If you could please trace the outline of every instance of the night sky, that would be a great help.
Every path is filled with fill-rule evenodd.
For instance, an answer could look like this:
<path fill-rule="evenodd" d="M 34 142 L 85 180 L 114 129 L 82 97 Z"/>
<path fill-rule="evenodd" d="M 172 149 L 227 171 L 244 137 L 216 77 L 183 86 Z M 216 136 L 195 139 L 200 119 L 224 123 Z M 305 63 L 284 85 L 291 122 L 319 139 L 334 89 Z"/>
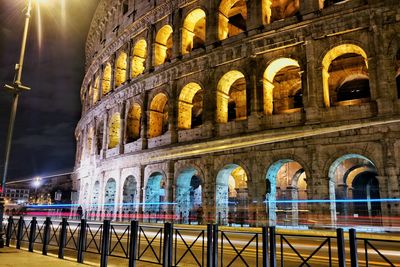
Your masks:
<path fill-rule="evenodd" d="M 23 84 L 33 89 L 21 95 L 17 114 L 10 160 L 8 180 L 27 178 L 39 175 L 43 176 L 73 170 L 75 158 L 75 148 L 74 129 L 80 117 L 81 109 L 79 93 L 84 73 L 84 51 L 87 34 L 94 11 L 99 0 L 66 0 L 66 20 L 62 21 L 61 0 L 46 0 L 51 4 L 41 8 L 41 13 L 43 29 L 41 47 L 38 36 L 37 10 L 33 10 L 29 39 L 27 46 L 25 62 L 22 79 Z M 12 84 L 14 73 L 14 67 L 19 57 L 24 18 L 22 11 L 24 0 L 0 0 L 0 81 L 1 85 L 0 96 L 0 163 L 1 177 L 3 173 L 6 136 L 12 100 L 12 95 L 3 89 L 5 83 Z"/>

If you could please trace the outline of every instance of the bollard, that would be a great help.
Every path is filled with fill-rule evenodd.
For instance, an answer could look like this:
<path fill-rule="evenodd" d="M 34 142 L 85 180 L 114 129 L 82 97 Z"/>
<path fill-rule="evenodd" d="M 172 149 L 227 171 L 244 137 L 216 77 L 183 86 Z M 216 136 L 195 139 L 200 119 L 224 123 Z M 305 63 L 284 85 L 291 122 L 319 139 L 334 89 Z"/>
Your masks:
<path fill-rule="evenodd" d="M 24 225 L 24 220 L 22 216 L 20 216 L 20 218 L 18 222 L 17 234 L 16 239 L 17 239 L 16 242 L 16 248 L 19 249 L 21 248 L 21 243 L 23 231 Z"/>
<path fill-rule="evenodd" d="M 207 260 L 207 267 L 211 267 L 212 265 L 212 241 L 213 235 L 212 228 L 212 224 L 207 224 Z"/>
<path fill-rule="evenodd" d="M 130 231 L 131 229 L 130 235 L 129 254 L 129 267 L 136 267 L 136 256 L 137 248 L 138 230 L 139 225 L 138 221 L 131 221 Z"/>
<path fill-rule="evenodd" d="M 86 232 L 87 224 L 86 219 L 81 219 L 79 236 L 78 239 L 78 245 L 77 258 L 77 262 L 79 263 L 83 263 L 84 259 L 84 254 L 86 243 Z"/>
<path fill-rule="evenodd" d="M 101 248 L 101 258 L 100 267 L 106 267 L 108 262 L 108 257 L 110 241 L 110 229 L 111 227 L 110 220 L 104 220 L 103 225 L 103 234 Z"/>
<path fill-rule="evenodd" d="M 50 233 L 51 221 L 50 217 L 46 217 L 44 228 L 43 237 L 43 242 L 42 253 L 43 255 L 47 255 L 48 245 L 50 237 Z"/>
<path fill-rule="evenodd" d="M 350 253 L 351 263 L 351 267 L 358 267 L 358 261 L 357 248 L 356 231 L 355 229 L 350 229 L 349 232 L 349 237 Z"/>
<path fill-rule="evenodd" d="M 269 265 L 268 240 L 268 230 L 267 226 L 263 226 L 262 229 L 262 251 L 263 267 L 268 267 Z"/>
<path fill-rule="evenodd" d="M 339 267 L 345 267 L 346 265 L 345 249 L 344 238 L 343 228 L 338 228 L 337 231 L 337 237 L 338 261 Z"/>
<path fill-rule="evenodd" d="M 64 257 L 64 252 L 67 235 L 67 218 L 62 218 L 61 227 L 61 229 L 59 237 L 59 247 L 58 258 L 63 259 Z"/>
<path fill-rule="evenodd" d="M 36 217 L 33 217 L 31 223 L 29 237 L 29 249 L 28 247 L 29 252 L 33 252 L 34 247 L 34 243 L 36 235 L 37 224 Z"/>
<path fill-rule="evenodd" d="M 272 227 L 269 227 L 270 248 L 270 252 L 269 256 L 270 260 L 270 267 L 276 267 L 276 230 L 275 226 L 270 226 Z"/>
<path fill-rule="evenodd" d="M 12 234 L 13 221 L 13 217 L 11 216 L 9 216 L 7 228 L 6 237 L 6 246 L 8 247 L 10 246 L 10 242 Z"/>
<path fill-rule="evenodd" d="M 164 241 L 163 260 L 163 267 L 168 267 L 172 266 L 172 247 L 173 231 L 173 227 L 171 223 L 165 223 L 164 226 Z"/>
<path fill-rule="evenodd" d="M 218 265 L 218 230 L 218 224 L 214 224 L 213 227 L 213 238 L 212 251 L 213 255 L 212 259 L 212 265 L 213 267 L 217 267 Z"/>

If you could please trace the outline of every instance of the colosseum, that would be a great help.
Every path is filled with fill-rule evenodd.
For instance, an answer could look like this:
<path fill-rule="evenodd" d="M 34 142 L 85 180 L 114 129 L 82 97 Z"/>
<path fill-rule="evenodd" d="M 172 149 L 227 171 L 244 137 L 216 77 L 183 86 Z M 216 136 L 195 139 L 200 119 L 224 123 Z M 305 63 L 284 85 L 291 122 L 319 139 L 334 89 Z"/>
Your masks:
<path fill-rule="evenodd" d="M 400 179 L 400 6 L 398 0 L 142 0 L 100 0 L 91 24 L 86 45 L 86 73 L 81 87 L 82 115 L 75 132 L 77 144 L 74 186 L 79 193 L 79 204 L 90 219 L 109 218 L 119 220 L 143 218 L 153 222 L 166 217 L 184 223 L 195 221 L 257 226 L 266 224 L 293 227 L 359 225 L 393 226 L 400 215 L 399 187 Z"/>

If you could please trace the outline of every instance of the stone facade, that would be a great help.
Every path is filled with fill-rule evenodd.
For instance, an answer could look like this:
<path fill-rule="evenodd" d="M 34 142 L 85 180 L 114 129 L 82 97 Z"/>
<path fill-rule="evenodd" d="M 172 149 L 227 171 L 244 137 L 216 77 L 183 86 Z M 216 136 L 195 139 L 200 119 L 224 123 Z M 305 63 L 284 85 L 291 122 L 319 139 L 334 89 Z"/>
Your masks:
<path fill-rule="evenodd" d="M 311 0 L 256 0 L 252 1 L 202 0 L 197 1 L 177 0 L 159 1 L 101 0 L 95 14 L 87 40 L 86 55 L 86 73 L 81 90 L 83 113 L 76 129 L 77 153 L 74 180 L 80 195 L 80 203 L 91 216 L 101 218 L 106 215 L 118 219 L 122 215 L 138 213 L 174 214 L 187 223 L 189 214 L 203 215 L 205 220 L 226 223 L 295 225 L 363 223 L 355 219 L 362 218 L 390 227 L 393 216 L 400 216 L 400 207 L 398 202 L 379 202 L 375 199 L 399 198 L 400 157 L 400 7 L 397 0 L 357 0 L 335 1 Z M 368 199 L 348 206 L 339 200 Z"/>

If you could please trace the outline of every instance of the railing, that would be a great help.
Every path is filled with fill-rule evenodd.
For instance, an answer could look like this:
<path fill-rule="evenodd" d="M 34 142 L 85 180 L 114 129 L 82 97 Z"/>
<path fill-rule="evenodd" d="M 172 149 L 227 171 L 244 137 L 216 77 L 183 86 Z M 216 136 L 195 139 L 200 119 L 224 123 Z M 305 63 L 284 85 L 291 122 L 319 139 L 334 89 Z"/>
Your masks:
<path fill-rule="evenodd" d="M 349 246 L 350 256 L 347 260 L 352 266 L 375 266 L 377 261 L 383 266 L 400 266 L 400 240 L 390 240 L 366 238 L 357 238 L 355 230 L 350 228 L 348 241 L 344 239 L 344 229 L 337 229 L 336 234 L 324 235 L 309 235 L 276 233 L 275 227 L 263 227 L 261 231 L 246 232 L 218 229 L 218 225 L 207 225 L 207 230 L 202 227 L 175 227 L 170 223 L 165 223 L 164 227 L 144 225 L 139 225 L 138 221 L 133 221 L 129 224 L 111 224 L 110 220 L 105 220 L 102 224 L 89 222 L 83 219 L 79 222 L 68 222 L 65 218 L 60 221 L 53 221 L 49 218 L 43 221 L 37 221 L 35 217 L 28 221 L 21 217 L 17 220 L 9 216 L 5 229 L 7 246 L 14 245 L 18 249 L 27 245 L 29 251 L 40 248 L 43 255 L 47 255 L 48 247 L 58 248 L 58 257 L 63 259 L 65 250 L 75 251 L 78 262 L 83 263 L 85 253 L 100 254 L 100 266 L 107 266 L 109 257 L 128 259 L 130 267 L 135 267 L 137 262 L 150 263 L 163 266 L 251 266 L 276 267 L 278 262 L 281 266 L 312 266 L 316 265 L 346 267 L 346 241 Z M 364 249 L 357 250 L 357 245 L 362 245 Z"/>

